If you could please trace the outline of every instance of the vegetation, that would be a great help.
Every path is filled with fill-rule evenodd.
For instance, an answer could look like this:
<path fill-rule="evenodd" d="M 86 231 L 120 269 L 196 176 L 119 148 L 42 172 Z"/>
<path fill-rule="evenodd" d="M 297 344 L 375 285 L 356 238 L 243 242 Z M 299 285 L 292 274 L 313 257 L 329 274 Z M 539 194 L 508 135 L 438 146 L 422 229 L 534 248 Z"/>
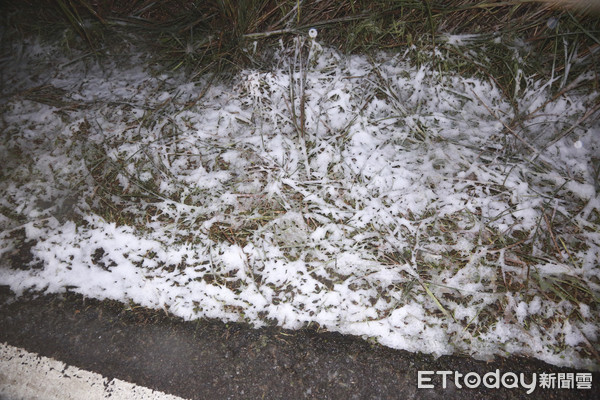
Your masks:
<path fill-rule="evenodd" d="M 572 10 L 553 7 L 553 3 L 524 0 L 498 1 L 466 0 L 439 1 L 401 0 L 322 0 L 181 0 L 116 2 L 108 0 L 92 2 L 87 0 L 14 1 L 5 14 L 7 24 L 15 26 L 23 33 L 41 32 L 63 36 L 66 27 L 97 55 L 101 55 L 115 37 L 130 32 L 143 32 L 146 41 L 137 45 L 147 47 L 161 64 L 172 70 L 183 68 L 196 77 L 207 71 L 230 72 L 249 66 L 258 68 L 268 66 L 271 60 L 273 44 L 280 40 L 287 41 L 313 27 L 318 28 L 320 41 L 347 53 L 405 49 L 415 46 L 426 54 L 432 51 L 442 51 L 452 58 L 438 68 L 452 68 L 462 73 L 486 75 L 497 81 L 509 97 L 515 94 L 524 76 L 558 74 L 566 68 L 571 68 L 566 80 L 573 80 L 582 70 L 597 69 L 596 53 L 600 42 L 600 20 L 596 15 L 577 9 Z M 458 50 L 448 42 L 448 35 L 468 35 L 468 51 Z M 516 42 L 521 45 L 523 52 L 515 55 Z"/>
<path fill-rule="evenodd" d="M 17 2 L 4 6 L 5 30 L 1 41 L 4 51 L 21 37 L 35 36 L 74 50 L 78 58 L 118 59 L 132 52 L 148 54 L 157 74 L 181 74 L 197 84 L 199 93 L 186 97 L 175 90 L 162 100 L 100 105 L 111 130 L 95 142 L 87 139 L 104 128 L 82 111 L 76 119 L 68 113 L 97 105 L 79 103 L 60 89 L 50 85 L 32 86 L 14 96 L 60 109 L 56 112 L 74 127 L 72 137 L 51 139 L 81 170 L 55 172 L 74 200 L 61 202 L 64 216 L 78 207 L 104 221 L 80 214 L 72 218 L 79 225 L 109 223 L 151 236 L 153 230 L 177 231 L 179 235 L 163 235 L 166 245 L 223 248 L 266 242 L 279 249 L 280 264 L 300 262 L 307 268 L 305 278 L 326 295 L 343 283 L 361 296 L 372 296 L 362 302 L 381 305 L 371 322 L 385 319 L 410 300 L 428 304 L 427 312 L 460 328 L 451 334 L 477 342 L 501 320 L 513 322 L 528 335 L 531 327 L 545 329 L 569 322 L 598 323 L 599 282 L 586 279 L 581 272 L 582 259 L 600 225 L 600 215 L 593 209 L 581 218 L 585 203 L 567 184 L 582 177 L 554 173 L 553 167 L 538 157 L 546 148 L 581 128 L 597 125 L 600 103 L 597 95 L 570 116 L 560 116 L 563 107 L 555 106 L 565 95 L 597 92 L 600 88 L 600 18 L 578 10 L 553 8 L 550 4 L 523 0 L 495 1 L 467 0 L 438 1 L 394 0 L 206 0 L 128 1 L 49 0 Z M 329 155 L 342 154 L 348 147 L 356 121 L 369 123 L 382 131 L 388 127 L 386 120 L 397 120 L 392 127 L 406 136 L 399 140 L 393 132 L 383 145 L 414 152 L 413 166 L 431 156 L 431 169 L 444 176 L 444 183 L 460 182 L 467 196 L 488 195 L 509 206 L 496 213 L 470 207 L 444 215 L 433 207 L 419 213 L 410 210 L 402 215 L 403 224 L 374 219 L 352 228 L 343 212 L 358 213 L 371 206 L 363 196 L 349 187 L 371 190 L 361 174 L 344 165 L 330 165 L 322 172 L 329 183 L 321 187 L 310 175 Z M 441 134 L 439 124 L 425 98 L 413 104 L 397 95 L 398 80 L 408 81 L 423 67 L 430 71 L 425 91 L 450 76 L 475 77 L 500 89 L 503 116 L 473 90 L 460 92 L 449 78 L 443 93 L 453 101 L 444 117 L 451 121 L 468 104 L 482 112 L 471 119 L 500 124 L 500 131 L 479 147 L 473 144 L 472 158 L 456 160 L 427 153 L 436 144 L 459 145 Z M 336 58 L 331 50 L 370 56 L 364 85 L 339 86 L 341 95 L 347 95 L 351 118 L 324 138 L 308 125 L 308 102 L 313 100 L 313 122 L 322 120 L 343 102 L 307 89 L 307 72 L 311 61 L 309 29 L 318 28 L 318 41 L 331 60 Z M 274 306 L 303 296 L 299 288 L 279 282 L 268 282 L 268 269 L 258 257 L 245 274 L 211 258 L 167 264 L 154 249 L 140 256 L 139 269 L 178 272 L 190 267 L 200 275 L 194 280 L 240 296 L 252 285 L 271 292 Z M 235 83 L 236 100 L 252 112 L 252 121 L 228 113 L 232 126 L 244 126 L 236 140 L 197 131 L 203 122 L 186 113 L 204 98 L 217 99 L 209 90 L 216 80 L 226 80 L 245 68 L 244 80 Z M 525 197 L 535 197 L 536 228 L 524 233 L 515 223 L 500 229 L 494 220 L 519 213 L 524 200 L 507 182 L 516 175 L 528 186 Z M 282 132 L 298 156 L 284 158 L 280 164 L 264 157 L 265 143 Z M 168 167 L 169 162 L 184 172 L 199 170 L 216 177 L 221 191 L 195 186 Z M 553 315 L 531 314 L 517 322 L 509 310 L 538 301 L 559 305 Z M 361 264 L 353 277 L 336 264 L 340 248 L 350 254 L 363 251 L 373 257 Z M 413 64 L 400 73 L 381 62 L 380 51 L 399 53 Z M 598 360 L 597 338 L 582 336 L 581 357 Z M 372 119 L 365 110 L 375 99 L 392 106 L 389 115 Z M 374 265 L 383 270 L 411 264 L 414 270 L 400 270 L 392 285 L 377 276 Z M 102 247 L 96 249 L 90 262 L 108 271 L 113 267 Z M 28 146 L 11 144 L 10 166 L 27 157 Z M 542 93 L 543 100 L 531 110 L 521 101 L 527 87 L 529 96 Z M 334 82 L 326 71 L 314 71 L 313 82 L 326 82 L 333 87 L 350 76 Z M 243 319 L 250 308 L 226 303 L 222 309 Z M 460 286 L 472 278 L 487 291 L 476 294 Z M 26 218 L 4 205 L 1 214 L 22 224 Z M 273 65 L 283 67 L 284 85 L 269 78 Z M 325 242 L 337 234 L 350 244 L 329 245 Z M 312 248 L 306 244 L 318 229 L 323 235 Z M 553 273 L 553 264 L 568 265 L 571 272 Z M 222 193 L 235 193 L 236 202 L 223 204 Z M 538 137 L 539 126 L 555 125 L 548 135 Z M 305 180 L 283 181 L 300 169 Z M 271 196 L 268 187 L 277 180 L 279 196 Z M 33 246 L 22 232 L 12 239 Z M 456 277 L 454 287 L 440 283 L 450 276 Z M 260 311 L 257 317 L 267 324 L 273 319 Z M 481 275 L 460 278 L 467 268 Z M 277 111 L 270 101 L 273 96 L 282 100 Z M 1 180 L 21 179 L 13 173 L 0 176 Z M 8 133 L 17 137 L 22 132 L 14 125 Z M 369 195 L 384 202 L 386 197 L 375 191 Z M 471 171 L 485 171 L 486 181 Z M 464 311 L 469 305 L 478 311 L 472 315 Z M 285 63 L 277 56 L 282 53 L 290 56 Z M 196 304 L 199 314 L 207 305 Z"/>

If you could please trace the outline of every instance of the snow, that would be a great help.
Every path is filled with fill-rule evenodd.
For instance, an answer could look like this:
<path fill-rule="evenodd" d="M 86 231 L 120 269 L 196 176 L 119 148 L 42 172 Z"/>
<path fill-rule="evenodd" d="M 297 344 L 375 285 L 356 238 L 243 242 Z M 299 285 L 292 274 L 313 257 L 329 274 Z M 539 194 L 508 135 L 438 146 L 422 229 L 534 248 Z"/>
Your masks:
<path fill-rule="evenodd" d="M 314 61 L 305 67 L 306 122 L 303 136 L 295 129 L 289 85 L 298 86 L 301 72 L 288 73 L 289 50 L 282 49 L 281 67 L 268 71 L 243 70 L 230 84 L 213 84 L 193 107 L 185 106 L 202 94 L 208 81 L 190 83 L 182 75 L 157 74 L 144 65 L 142 54 L 126 62 L 84 60 L 68 64 L 57 47 L 35 43 L 24 46 L 25 56 L 8 64 L 3 79 L 12 89 L 2 92 L 2 128 L 7 133 L 0 144 L 3 165 L 0 206 L 3 211 L 0 220 L 0 282 L 19 294 L 32 289 L 49 292 L 73 291 L 100 299 L 114 299 L 162 309 L 186 319 L 213 318 L 297 329 L 314 322 L 326 329 L 372 338 L 389 347 L 436 354 L 464 353 L 483 358 L 507 352 L 535 357 L 559 365 L 592 368 L 596 361 L 584 355 L 586 341 L 598 338 L 598 321 L 591 304 L 577 304 L 582 320 L 553 318 L 572 314 L 571 302 L 541 295 L 539 289 L 567 276 L 585 282 L 593 293 L 598 293 L 600 247 L 598 182 L 594 180 L 594 164 L 599 156 L 598 128 L 580 128 L 544 148 L 552 136 L 573 125 L 598 98 L 598 93 L 570 92 L 552 101 L 548 83 L 525 79 L 517 101 L 521 110 L 537 111 L 520 134 L 536 149 L 535 159 L 518 150 L 505 157 L 503 123 L 514 117 L 514 107 L 491 82 L 436 71 L 430 64 L 415 67 L 406 58 L 380 53 L 374 65 L 362 56 L 345 56 L 312 42 Z M 34 102 L 14 94 L 44 84 L 65 90 L 65 100 L 79 107 L 63 108 Z M 550 257 L 536 231 L 569 219 L 577 233 L 561 231 L 558 244 L 564 257 Z M 36 268 L 8 268 L 8 255 L 17 248 L 17 231 L 34 243 L 31 251 Z M 511 246 L 523 238 L 530 240 L 533 265 Z M 448 43 L 458 46 L 478 38 L 451 36 Z M 522 283 L 519 291 L 505 281 Z"/>

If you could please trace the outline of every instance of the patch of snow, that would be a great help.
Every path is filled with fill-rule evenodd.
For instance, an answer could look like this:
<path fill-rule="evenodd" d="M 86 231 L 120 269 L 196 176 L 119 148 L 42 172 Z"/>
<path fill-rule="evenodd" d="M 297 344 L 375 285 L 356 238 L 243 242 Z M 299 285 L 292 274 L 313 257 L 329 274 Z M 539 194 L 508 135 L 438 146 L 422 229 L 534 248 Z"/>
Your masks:
<path fill-rule="evenodd" d="M 0 268 L 0 283 L 19 293 L 32 289 L 59 292 L 69 289 L 91 297 L 135 302 L 189 319 L 208 317 L 264 325 L 271 322 L 294 330 L 313 322 L 329 330 L 372 338 L 391 347 L 436 354 L 465 353 L 484 358 L 494 354 L 524 354 L 557 364 L 592 368 L 595 362 L 577 351 L 598 336 L 598 318 L 586 303 L 578 305 L 583 321 L 562 321 L 554 316 L 571 315 L 570 302 L 547 299 L 530 286 L 518 291 L 508 283 L 537 279 L 538 285 L 549 285 L 564 274 L 584 282 L 597 294 L 600 268 L 599 202 L 592 169 L 599 149 L 597 129 L 576 129 L 577 140 L 567 136 L 544 148 L 558 134 L 574 124 L 598 94 L 567 94 L 552 101 L 549 85 L 524 79 L 518 107 L 535 113 L 521 135 L 539 151 L 537 160 L 519 158 L 519 151 L 507 154 L 500 143 L 510 140 L 497 116 L 508 122 L 515 117 L 513 107 L 494 83 L 447 73 L 442 76 L 430 65 L 415 67 L 401 57 L 381 53 L 374 64 L 362 56 L 346 56 L 319 46 L 313 63 L 305 66 L 304 90 L 299 83 L 301 75 L 282 49 L 281 67 L 269 72 L 242 71 L 232 84 L 213 84 L 195 106 L 185 106 L 203 92 L 204 81 L 193 85 L 182 76 L 152 75 L 137 58 L 129 64 L 91 65 L 85 70 L 76 62 L 57 69 L 55 63 L 64 61 L 56 50 L 35 43 L 25 46 L 24 62 L 10 64 L 2 78 L 16 90 L 47 84 L 67 90 L 67 99 L 85 107 L 61 110 L 12 95 L 2 101 L 4 135 L 0 147 L 4 163 L 0 201 L 0 229 L 0 258 L 17 249 L 16 232 L 23 230 L 38 268 Z M 564 219 L 572 221 L 575 233 L 562 232 L 558 243 L 571 248 L 567 257 L 553 259 L 545 253 L 539 230 Z M 510 246 L 525 239 L 531 244 L 536 265 L 526 264 Z M 299 99 L 290 97 L 290 84 L 304 91 L 306 125 L 299 129 Z M 449 37 L 450 44 L 462 45 L 477 38 Z M 533 321 L 543 319 L 544 334 Z"/>

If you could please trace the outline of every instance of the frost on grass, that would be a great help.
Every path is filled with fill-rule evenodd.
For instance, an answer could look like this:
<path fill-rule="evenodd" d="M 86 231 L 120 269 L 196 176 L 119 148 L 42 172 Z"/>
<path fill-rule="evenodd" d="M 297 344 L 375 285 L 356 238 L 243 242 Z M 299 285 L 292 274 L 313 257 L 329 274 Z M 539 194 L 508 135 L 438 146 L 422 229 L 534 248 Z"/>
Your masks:
<path fill-rule="evenodd" d="M 581 119 L 598 99 L 598 93 L 567 93 L 554 98 L 550 83 L 530 80 L 512 105 L 493 83 L 439 71 L 434 64 L 412 65 L 410 56 L 346 57 L 313 43 L 306 62 L 283 50 L 273 71 L 244 71 L 230 84 L 193 83 L 144 69 L 141 55 L 128 63 L 65 62 L 56 48 L 29 44 L 21 59 L 5 66 L 2 99 L 2 166 L 0 208 L 0 282 L 19 294 L 29 290 L 56 292 L 72 290 L 88 296 L 130 301 L 190 319 L 206 317 L 298 328 L 309 325 L 370 338 L 390 347 L 437 354 L 463 353 L 481 358 L 512 354 L 529 355 L 555 364 L 593 368 L 597 361 L 600 240 L 598 169 L 600 127 Z M 29 257 L 16 257 L 28 248 Z"/>

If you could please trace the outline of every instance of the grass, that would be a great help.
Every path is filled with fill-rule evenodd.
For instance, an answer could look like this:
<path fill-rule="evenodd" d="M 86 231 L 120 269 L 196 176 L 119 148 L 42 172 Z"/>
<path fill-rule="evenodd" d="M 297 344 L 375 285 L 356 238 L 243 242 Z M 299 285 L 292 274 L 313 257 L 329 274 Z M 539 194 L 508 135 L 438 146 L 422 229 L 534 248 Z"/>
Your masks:
<path fill-rule="evenodd" d="M 496 80 L 510 98 L 516 96 L 521 78 L 539 73 L 558 74 L 562 71 L 569 70 L 558 86 L 558 91 L 595 62 L 593 54 L 600 44 L 598 19 L 575 10 L 556 10 L 548 5 L 519 0 L 498 3 L 462 0 L 446 2 L 429 2 L 398 0 L 297 1 L 293 0 L 212 0 L 208 1 L 174 0 L 150 3 L 136 2 L 121 4 L 105 1 L 92 4 L 85 0 L 67 1 L 49 1 L 46 7 L 38 7 L 38 2 L 24 2 L 7 10 L 7 22 L 23 33 L 42 30 L 60 35 L 67 27 L 99 56 L 109 40 L 128 31 L 145 33 L 148 42 L 137 44 L 152 48 L 159 61 L 172 70 L 183 68 L 197 78 L 208 71 L 235 71 L 247 66 L 266 67 L 272 59 L 269 49 L 279 39 L 289 41 L 299 34 L 305 35 L 310 27 L 318 28 L 320 41 L 349 53 L 367 53 L 383 49 L 396 50 L 416 45 L 419 50 L 413 59 L 418 63 L 421 50 L 438 51 L 447 56 L 437 65 L 440 71 L 450 68 L 465 74 L 481 74 Z M 449 45 L 447 34 L 459 35 L 468 34 L 466 49 Z M 519 54 L 515 51 L 513 39 L 524 38 L 527 49 Z"/>
<path fill-rule="evenodd" d="M 71 188 L 84 198 L 86 210 L 119 227 L 132 227 L 141 235 L 151 235 L 155 228 L 167 235 L 165 246 L 205 246 L 209 255 L 193 268 L 204 275 L 194 279 L 238 296 L 251 284 L 271 293 L 274 306 L 293 302 L 307 294 L 281 281 L 270 282 L 266 258 L 306 267 L 306 277 L 324 297 L 344 285 L 378 310 L 367 322 L 383 321 L 408 302 L 422 303 L 427 325 L 441 319 L 457 327 L 456 334 L 471 342 L 484 341 L 498 323 L 509 320 L 527 333 L 570 321 L 595 321 L 599 305 L 598 282 L 577 274 L 593 233 L 597 233 L 600 215 L 594 210 L 585 229 L 577 215 L 587 204 L 567 190 L 567 185 L 544 180 L 554 168 L 540 156 L 549 145 L 597 122 L 598 98 L 574 120 L 559 120 L 551 136 L 536 136 L 548 109 L 566 96 L 599 90 L 598 55 L 600 28 L 598 19 L 523 1 L 492 3 L 472 1 L 433 2 L 401 1 L 300 1 L 233 0 L 100 3 L 96 7 L 80 0 L 38 10 L 31 1 L 3 15 L 13 29 L 5 35 L 27 36 L 48 28 L 48 38 L 64 36 L 63 46 L 86 55 L 84 62 L 122 57 L 126 45 L 111 47 L 114 37 L 151 51 L 155 76 L 181 74 L 203 87 L 196 98 L 181 100 L 176 95 L 156 104 L 106 104 L 102 111 L 108 116 L 120 109 L 127 116 L 115 123 L 118 135 L 102 132 L 98 121 L 84 119 L 74 132 L 74 141 L 83 147 L 78 159 L 89 174 L 72 173 Z M 383 193 L 368 192 L 379 176 L 338 163 L 318 172 L 318 156 L 333 158 L 350 150 L 356 125 L 364 121 L 403 133 L 379 146 L 422 151 L 420 160 L 431 160 L 432 168 L 441 175 L 453 167 L 463 172 L 476 163 L 477 171 L 452 178 L 472 197 L 484 193 L 510 206 L 491 213 L 476 207 L 445 214 L 429 204 L 424 210 L 396 213 L 390 222 L 374 219 L 360 226 L 351 218 L 370 208 L 372 197 L 391 209 Z M 486 111 L 479 120 L 498 122 L 502 126 L 495 139 L 474 149 L 478 155 L 469 161 L 433 156 L 426 150 L 436 146 L 457 144 L 441 136 L 434 112 L 421 112 L 427 98 L 410 103 L 411 94 L 398 89 L 398 78 L 410 80 L 421 68 L 428 73 L 424 81 L 438 83 L 456 76 L 473 77 L 494 82 L 508 107 L 498 108 L 472 90 L 444 94 L 456 97 L 456 104 L 445 114 L 458 119 L 463 108 L 475 104 Z M 331 123 L 326 114 L 337 106 L 336 98 L 323 96 L 318 103 L 332 107 L 315 109 L 309 73 L 317 68 L 313 52 L 325 52 L 329 49 L 370 55 L 370 67 L 354 93 L 352 116 L 323 136 L 310 118 L 317 113 L 319 123 Z M 238 116 L 230 124 L 239 136 L 194 137 L 199 127 L 185 111 L 201 109 L 213 85 L 232 82 L 242 99 L 253 98 L 252 121 Z M 499 223 L 521 211 L 511 181 L 523 163 L 530 174 L 522 180 L 538 190 L 535 196 L 544 200 L 531 207 L 541 211 L 534 229 L 521 229 L 517 218 L 506 226 Z M 74 103 L 63 89 L 41 84 L 16 94 L 26 101 L 53 106 L 69 121 L 69 114 L 96 105 Z M 257 243 L 278 248 L 279 254 L 258 248 L 253 262 L 236 271 L 219 258 L 228 246 L 247 247 Z M 286 106 L 277 118 L 286 152 L 282 158 L 268 157 L 264 151 L 279 132 L 264 130 L 277 95 Z M 557 305 L 556 314 L 534 316 L 522 321 L 511 314 L 521 301 L 529 305 L 538 298 Z M 525 109 L 522 95 L 538 81 L 548 82 L 551 95 L 537 107 Z M 185 175 L 174 175 L 168 166 L 176 164 L 184 171 L 202 170 L 218 181 L 217 189 L 191 184 Z M 410 59 L 414 68 L 390 75 L 379 50 L 393 51 Z M 140 263 L 156 261 L 155 270 L 176 274 L 187 267 L 187 259 L 176 265 L 162 260 L 157 252 L 148 252 Z M 338 254 L 362 252 L 371 256 L 350 273 L 338 260 Z M 287 87 L 282 89 L 270 80 L 269 73 L 277 63 L 287 66 Z M 252 321 L 243 306 L 218 299 L 225 312 Z M 393 113 L 372 118 L 370 105 L 375 99 L 391 106 Z M 596 339 L 588 338 L 579 351 L 587 358 L 597 358 Z M 548 273 L 538 267 L 555 263 L 570 266 L 572 272 Z M 101 260 L 106 250 L 98 246 L 93 263 L 110 269 L 112 264 Z M 318 48 L 305 34 L 311 26 L 319 29 Z M 396 280 L 388 283 L 377 268 L 399 272 Z M 273 49 L 281 39 L 287 60 L 278 60 Z M 2 214 L 21 223 L 23 217 L 2 205 Z M 251 67 L 255 75 L 244 75 L 248 82 L 240 84 L 238 72 Z M 324 303 L 310 311 L 324 314 L 334 306 Z M 273 323 L 272 315 L 257 313 L 262 322 Z M 222 193 L 234 194 L 236 199 L 225 205 Z M 476 307 L 475 315 L 463 313 L 467 304 Z M 577 310 L 583 304 L 590 308 L 590 317 Z M 330 183 L 318 186 L 317 172 Z M 41 24 L 26 22 L 32 14 Z M 266 190 L 273 183 L 280 185 L 277 191 Z M 100 132 L 103 141 L 89 140 Z M 256 128 L 250 134 L 239 126 Z M 473 283 L 484 291 L 468 289 Z M 435 190 L 436 182 L 424 182 Z M 366 194 L 351 192 L 358 187 Z"/>

